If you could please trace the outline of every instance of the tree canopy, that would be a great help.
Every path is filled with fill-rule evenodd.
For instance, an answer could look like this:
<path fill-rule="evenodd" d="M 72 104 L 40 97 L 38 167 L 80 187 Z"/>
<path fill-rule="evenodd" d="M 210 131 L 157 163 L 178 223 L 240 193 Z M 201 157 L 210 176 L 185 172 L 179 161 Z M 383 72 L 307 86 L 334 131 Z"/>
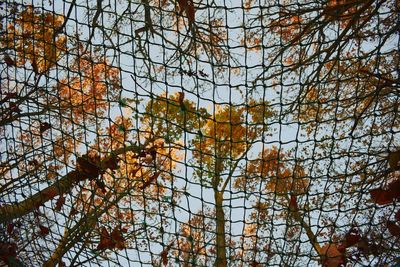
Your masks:
<path fill-rule="evenodd" d="M 97 1 L 2 1 L 0 7 L 0 265 L 17 266 L 254 266 L 387 266 L 400 263 L 400 236 L 399 49 L 399 2 L 394 0 L 208 1 L 183 0 Z"/>

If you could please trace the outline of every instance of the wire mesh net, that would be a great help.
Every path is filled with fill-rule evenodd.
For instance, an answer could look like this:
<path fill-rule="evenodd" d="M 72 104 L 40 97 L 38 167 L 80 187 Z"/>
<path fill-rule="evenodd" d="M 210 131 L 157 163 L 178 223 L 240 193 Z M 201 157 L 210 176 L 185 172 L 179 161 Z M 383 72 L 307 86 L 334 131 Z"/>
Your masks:
<path fill-rule="evenodd" d="M 16 1 L 7 0 L 0 2 L 0 226 L 0 265 L 11 266 L 344 266 L 397 266 L 400 261 L 400 239 L 399 49 L 399 2 L 394 0 L 278 0 L 214 1 L 178 0 Z"/>

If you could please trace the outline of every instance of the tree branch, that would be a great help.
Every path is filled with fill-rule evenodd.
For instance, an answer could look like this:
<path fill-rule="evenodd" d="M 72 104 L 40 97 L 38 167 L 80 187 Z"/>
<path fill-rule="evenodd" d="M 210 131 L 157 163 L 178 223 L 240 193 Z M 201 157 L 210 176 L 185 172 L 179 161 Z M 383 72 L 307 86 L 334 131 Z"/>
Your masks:
<path fill-rule="evenodd" d="M 9 221 L 23 216 L 31 212 L 48 201 L 55 198 L 57 196 L 71 191 L 71 190 L 75 184 L 85 178 L 76 170 L 70 172 L 57 181 L 52 185 L 40 191 L 27 199 L 15 204 L 4 205 L 0 207 L 0 223 L 4 223 Z M 113 157 L 125 153 L 129 151 L 133 151 L 139 153 L 143 147 L 147 145 L 140 146 L 136 145 L 129 145 L 131 146 L 124 147 L 111 152 L 109 156 L 103 159 L 99 164 L 102 165 Z"/>

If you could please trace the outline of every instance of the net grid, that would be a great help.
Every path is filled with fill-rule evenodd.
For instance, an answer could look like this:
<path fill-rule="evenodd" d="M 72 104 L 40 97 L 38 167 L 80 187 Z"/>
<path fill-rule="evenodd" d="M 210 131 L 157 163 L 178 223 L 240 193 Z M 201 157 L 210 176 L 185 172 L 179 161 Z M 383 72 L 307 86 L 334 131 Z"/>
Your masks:
<path fill-rule="evenodd" d="M 395 0 L 281 0 L 277 1 L 249 0 L 242 1 L 142 0 L 53 1 L 35 0 L 17 2 L 5 0 L 0 5 L 0 266 L 327 266 L 397 266 L 399 262 L 400 212 L 398 202 L 400 198 L 399 93 L 399 2 Z"/>

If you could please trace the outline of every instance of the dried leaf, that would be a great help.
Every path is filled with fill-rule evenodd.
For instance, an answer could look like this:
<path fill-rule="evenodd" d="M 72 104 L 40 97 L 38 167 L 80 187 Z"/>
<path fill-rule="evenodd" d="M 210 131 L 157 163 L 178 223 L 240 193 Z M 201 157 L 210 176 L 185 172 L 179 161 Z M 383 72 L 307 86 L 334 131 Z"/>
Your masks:
<path fill-rule="evenodd" d="M 372 201 L 379 205 L 384 205 L 392 203 L 393 200 L 386 190 L 379 188 L 377 189 L 370 190 L 371 198 Z"/>
<path fill-rule="evenodd" d="M 7 232 L 8 234 L 12 234 L 13 231 L 15 226 L 13 223 L 9 223 L 7 226 Z"/>
<path fill-rule="evenodd" d="M 99 163 L 99 158 L 98 154 L 92 155 L 88 154 L 90 155 L 86 155 L 77 158 L 77 170 L 84 180 L 86 178 L 93 179 L 98 177 L 100 173 L 100 168 L 98 167 Z"/>
<path fill-rule="evenodd" d="M 56 203 L 55 208 L 56 211 L 60 211 L 62 207 L 65 203 L 65 198 L 62 194 L 59 199 L 58 199 Z"/>
<path fill-rule="evenodd" d="M 178 101 L 180 106 L 182 110 L 185 110 L 186 108 L 184 101 L 185 100 L 185 96 L 184 92 L 178 92 Z"/>
<path fill-rule="evenodd" d="M 106 183 L 105 185 L 104 181 L 97 179 L 96 178 L 96 182 L 95 180 L 97 186 L 98 186 L 100 190 L 101 188 L 102 193 L 105 194 L 107 192 L 106 187 Z"/>
<path fill-rule="evenodd" d="M 33 70 L 35 74 L 39 74 L 39 71 L 37 63 L 35 58 L 33 58 L 31 62 L 31 65 Z"/>
<path fill-rule="evenodd" d="M 14 60 L 7 54 L 5 54 L 3 60 L 4 58 L 4 62 L 8 65 L 7 66 L 11 67 L 9 66 L 16 66 L 16 64 Z"/>
<path fill-rule="evenodd" d="M 109 169 L 112 170 L 116 170 L 120 167 L 119 166 L 118 164 L 120 160 L 121 159 L 116 156 L 111 156 L 102 161 L 102 166 L 103 170 Z"/>
<path fill-rule="evenodd" d="M 389 165 L 392 171 L 395 171 L 400 170 L 400 164 L 399 166 L 400 158 L 400 150 L 397 151 L 389 153 L 388 158 Z"/>
<path fill-rule="evenodd" d="M 9 106 L 10 111 L 13 112 L 20 113 L 21 111 L 21 109 L 17 106 L 18 105 L 14 103 L 10 103 Z"/>
<path fill-rule="evenodd" d="M 168 254 L 171 247 L 171 245 L 167 246 L 160 254 L 160 256 L 162 260 L 163 265 L 166 266 L 168 263 Z"/>
<path fill-rule="evenodd" d="M 390 204 L 391 203 L 395 200 L 400 198 L 400 179 L 395 181 L 394 181 L 388 185 L 388 189 L 377 188 L 377 189 L 370 190 L 371 198 L 371 200 L 377 204 L 382 205 Z"/>
<path fill-rule="evenodd" d="M 334 244 L 329 243 L 324 245 L 321 249 L 320 253 L 324 255 L 324 260 L 323 258 L 322 265 L 325 267 L 338 267 L 345 263 L 345 259 L 344 255 L 340 252 L 335 244 Z"/>
<path fill-rule="evenodd" d="M 102 227 L 101 230 L 100 241 L 97 247 L 97 250 L 113 249 L 114 248 L 116 244 L 115 243 L 112 239 L 110 235 L 105 227 Z"/>
<path fill-rule="evenodd" d="M 400 209 L 399 209 L 396 214 L 395 217 L 398 222 L 400 221 Z"/>
<path fill-rule="evenodd" d="M 15 258 L 17 255 L 17 245 L 14 243 L 8 243 L 0 241 L 0 260 L 2 260 L 7 263 L 8 263 L 10 258 Z"/>
<path fill-rule="evenodd" d="M 39 224 L 39 230 L 40 228 L 39 235 L 43 237 L 44 237 L 48 235 L 50 231 L 49 232 L 49 228 Z"/>
<path fill-rule="evenodd" d="M 345 244 L 346 248 L 349 247 L 356 245 L 361 239 L 361 235 L 360 237 L 358 230 L 354 228 L 352 228 L 345 236 Z"/>
<path fill-rule="evenodd" d="M 298 211 L 297 197 L 293 195 L 292 195 L 290 199 L 289 206 L 289 210 L 294 211 Z"/>
<path fill-rule="evenodd" d="M 19 97 L 18 96 L 17 93 L 6 93 L 5 96 L 4 100 L 6 100 L 10 99 L 15 98 L 15 99 Z"/>
<path fill-rule="evenodd" d="M 154 175 L 150 177 L 147 181 L 142 184 L 139 188 L 143 190 L 144 189 L 148 187 L 151 183 L 157 179 L 160 174 L 160 172 L 157 172 L 153 174 Z"/>
<path fill-rule="evenodd" d="M 118 227 L 115 227 L 112 232 L 111 235 L 112 239 L 115 243 L 114 249 L 115 248 L 119 249 L 121 250 L 125 248 L 125 240 L 121 232 Z"/>
<path fill-rule="evenodd" d="M 195 21 L 195 10 L 194 5 L 192 0 L 178 0 L 179 9 L 181 14 L 184 12 L 185 12 L 189 22 L 189 27 L 191 30 L 192 25 Z"/>
<path fill-rule="evenodd" d="M 28 165 L 36 167 L 39 165 L 39 162 L 35 159 L 28 161 Z"/>
<path fill-rule="evenodd" d="M 395 223 L 397 222 L 389 221 L 388 220 L 387 225 L 388 229 L 391 235 L 398 237 L 400 237 L 400 227 Z"/>
<path fill-rule="evenodd" d="M 41 134 L 50 129 L 51 128 L 51 124 L 50 124 L 46 122 L 41 122 L 40 125 L 40 132 Z"/>

